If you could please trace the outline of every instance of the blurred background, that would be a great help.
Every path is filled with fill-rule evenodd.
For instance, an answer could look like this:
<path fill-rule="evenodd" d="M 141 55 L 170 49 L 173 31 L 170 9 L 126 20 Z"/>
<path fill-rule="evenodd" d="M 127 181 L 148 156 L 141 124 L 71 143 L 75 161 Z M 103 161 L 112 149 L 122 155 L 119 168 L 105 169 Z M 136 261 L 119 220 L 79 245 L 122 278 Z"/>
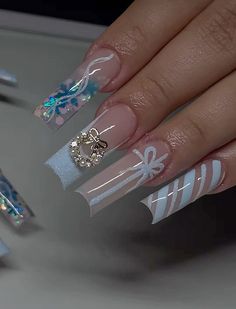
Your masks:
<path fill-rule="evenodd" d="M 81 1 L 79 0 L 75 1 L 71 0 L 67 1 L 49 0 L 25 1 L 16 1 L 2 0 L 0 3 L 0 9 L 4 9 L 47 16 L 57 17 L 66 19 L 79 21 L 91 23 L 95 24 L 108 25 L 112 23 L 133 1 L 129 0 L 116 1 L 98 0 Z"/>

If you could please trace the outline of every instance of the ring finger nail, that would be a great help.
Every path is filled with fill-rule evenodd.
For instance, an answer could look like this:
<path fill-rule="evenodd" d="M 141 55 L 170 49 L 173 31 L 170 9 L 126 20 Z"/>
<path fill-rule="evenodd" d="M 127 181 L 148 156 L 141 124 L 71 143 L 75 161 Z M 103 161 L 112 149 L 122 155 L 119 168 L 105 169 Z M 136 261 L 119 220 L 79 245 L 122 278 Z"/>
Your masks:
<path fill-rule="evenodd" d="M 61 181 L 64 188 L 66 188 L 81 176 L 86 167 L 90 167 L 99 163 L 104 155 L 106 155 L 130 139 L 135 132 L 137 127 L 137 120 L 135 115 L 131 109 L 127 105 L 119 104 L 107 109 L 82 131 L 83 134 L 89 133 L 93 134 L 91 142 L 87 141 L 87 155 L 81 155 L 80 148 L 83 148 L 83 141 L 80 142 L 81 138 L 81 134 L 68 143 L 49 159 L 46 163 L 57 174 Z"/>
<path fill-rule="evenodd" d="M 109 204 L 120 198 L 129 192 L 137 188 L 148 181 L 162 173 L 166 167 L 170 159 L 170 150 L 168 145 L 162 141 L 154 141 L 143 145 L 140 144 L 128 152 L 124 157 L 84 184 L 79 188 L 76 191 L 84 196 L 88 202 L 90 207 L 90 214 L 93 215 Z"/>
<path fill-rule="evenodd" d="M 218 187 L 222 181 L 224 177 L 224 172 L 223 167 L 221 161 L 217 160 L 208 160 L 200 164 L 182 176 L 178 178 L 169 184 L 165 186 L 156 192 L 150 195 L 142 201 L 149 209 L 153 216 L 153 224 L 158 222 L 176 212 L 202 196 L 212 191 Z"/>
<path fill-rule="evenodd" d="M 118 56 L 114 51 L 105 48 L 98 50 L 91 56 L 84 61 L 72 75 L 72 76 L 60 85 L 58 89 L 47 98 L 35 109 L 35 115 L 40 118 L 52 128 L 59 128 L 71 117 L 96 94 L 96 92 L 100 90 L 110 83 L 110 81 L 120 72 L 120 62 Z"/>

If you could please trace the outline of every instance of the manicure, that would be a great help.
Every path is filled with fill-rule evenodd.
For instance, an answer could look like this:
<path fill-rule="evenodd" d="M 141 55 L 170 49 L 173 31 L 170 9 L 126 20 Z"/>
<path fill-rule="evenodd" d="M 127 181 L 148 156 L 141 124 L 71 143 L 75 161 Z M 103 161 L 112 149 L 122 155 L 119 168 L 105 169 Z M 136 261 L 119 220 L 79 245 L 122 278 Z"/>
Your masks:
<path fill-rule="evenodd" d="M 9 250 L 3 241 L 0 239 L 0 258 L 8 254 L 9 252 Z"/>
<path fill-rule="evenodd" d="M 0 172 L 0 211 L 7 220 L 11 224 L 16 227 L 19 227 L 25 222 L 33 216 L 33 214 L 29 207 L 28 207 L 23 199 L 19 194 L 14 188 L 7 178 L 2 174 L 1 169 Z"/>
<path fill-rule="evenodd" d="M 82 131 L 83 136 L 88 136 L 89 132 L 92 134 L 91 139 L 91 143 L 86 142 L 89 153 L 85 157 L 81 153 L 81 149 L 84 145 L 81 139 L 81 132 L 49 159 L 46 163 L 56 174 L 60 179 L 64 188 L 66 188 L 83 175 L 87 168 L 100 163 L 104 156 L 106 156 L 130 139 L 135 132 L 137 127 L 137 120 L 135 115 L 131 108 L 123 104 L 118 104 L 106 110 L 84 129 Z"/>
<path fill-rule="evenodd" d="M 83 106 L 99 91 L 100 91 L 112 81 L 120 71 L 120 62 L 118 56 L 114 51 L 105 48 L 97 50 L 97 51 L 83 62 L 72 75 L 71 77 L 61 84 L 57 90 L 44 100 L 42 104 L 36 108 L 35 115 L 41 119 L 52 128 L 59 128 Z"/>
<path fill-rule="evenodd" d="M 153 224 L 154 224 L 169 216 L 206 194 L 209 193 L 218 187 L 222 181 L 224 176 L 224 172 L 223 167 L 221 161 L 217 160 L 207 160 L 180 177 L 175 180 L 169 184 L 165 186 L 156 192 L 150 195 L 142 201 L 149 209 L 153 216 Z"/>
<path fill-rule="evenodd" d="M 163 172 L 167 166 L 170 160 L 170 150 L 167 144 L 161 141 L 154 141 L 150 143 L 138 146 L 129 151 L 124 157 L 88 181 L 75 191 L 84 196 L 90 207 L 90 214 L 93 215 L 111 203 L 117 200 L 126 194 L 137 188 L 143 184 L 149 181 Z"/>

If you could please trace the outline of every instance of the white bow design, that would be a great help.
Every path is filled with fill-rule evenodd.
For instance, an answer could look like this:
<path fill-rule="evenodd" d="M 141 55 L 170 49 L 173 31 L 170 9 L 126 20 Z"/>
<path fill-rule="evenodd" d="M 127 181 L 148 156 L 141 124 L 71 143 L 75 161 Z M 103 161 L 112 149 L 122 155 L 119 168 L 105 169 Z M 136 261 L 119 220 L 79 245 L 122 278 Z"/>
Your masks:
<path fill-rule="evenodd" d="M 133 171 L 137 171 L 137 172 L 141 177 L 137 183 L 135 187 L 137 187 L 148 180 L 153 178 L 159 174 L 161 173 L 165 166 L 162 162 L 162 161 L 166 159 L 168 155 L 168 153 L 165 154 L 159 158 L 157 158 L 157 152 L 155 147 L 151 146 L 150 146 L 145 149 L 144 154 L 144 155 L 139 151 L 136 149 L 133 150 L 133 154 L 134 153 L 141 159 L 141 163 L 140 163 L 135 166 L 128 169 L 129 170 Z"/>
<path fill-rule="evenodd" d="M 121 174 L 125 174 L 129 171 L 133 171 L 134 173 L 128 177 L 106 191 L 95 197 L 90 201 L 90 206 L 94 206 L 104 199 L 121 189 L 128 184 L 138 178 L 140 178 L 134 186 L 126 191 L 129 192 L 135 189 L 144 183 L 148 180 L 161 173 L 165 166 L 162 161 L 168 157 L 168 153 L 164 154 L 159 158 L 157 158 L 157 152 L 155 146 L 150 146 L 145 149 L 144 155 L 138 150 L 134 148 L 133 153 L 137 155 L 142 161 L 136 164 L 136 165 L 131 167 L 120 173 Z M 150 154 L 151 157 L 149 161 Z"/>

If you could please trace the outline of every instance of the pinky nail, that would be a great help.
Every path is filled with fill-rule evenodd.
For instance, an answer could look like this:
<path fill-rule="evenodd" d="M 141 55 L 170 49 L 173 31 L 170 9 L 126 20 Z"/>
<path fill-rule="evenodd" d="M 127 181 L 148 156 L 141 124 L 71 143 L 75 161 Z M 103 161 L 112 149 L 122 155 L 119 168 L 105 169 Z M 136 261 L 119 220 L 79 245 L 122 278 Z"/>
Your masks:
<path fill-rule="evenodd" d="M 33 213 L 19 194 L 14 188 L 7 178 L 2 174 L 1 169 L 0 171 L 0 211 L 10 224 L 11 224 L 16 227 L 20 227 L 22 224 L 33 216 Z"/>
<path fill-rule="evenodd" d="M 218 160 L 207 160 L 189 171 L 169 184 L 163 187 L 159 190 L 141 201 L 143 203 L 148 207 L 152 214 L 153 218 L 153 224 L 154 224 L 169 216 L 193 202 L 202 196 L 212 191 L 218 187 L 222 181 L 224 176 L 224 172 L 222 163 Z"/>
<path fill-rule="evenodd" d="M 120 62 L 116 53 L 111 50 L 103 48 L 98 50 L 91 56 L 85 59 L 85 60 L 77 69 L 70 78 L 65 81 L 47 98 L 37 107 L 34 114 L 45 122 L 50 128 L 59 128 L 83 106 L 90 101 L 95 94 L 110 83 L 119 72 L 120 70 Z"/>

